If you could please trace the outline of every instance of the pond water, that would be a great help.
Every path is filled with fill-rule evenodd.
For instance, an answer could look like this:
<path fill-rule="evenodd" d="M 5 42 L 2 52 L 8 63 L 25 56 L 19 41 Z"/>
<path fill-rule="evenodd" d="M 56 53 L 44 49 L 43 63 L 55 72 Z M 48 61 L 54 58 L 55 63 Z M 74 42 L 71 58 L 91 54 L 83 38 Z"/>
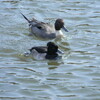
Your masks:
<path fill-rule="evenodd" d="M 0 100 L 100 100 L 100 1 L 98 0 L 25 0 L 0 0 Z M 65 52 L 62 59 L 56 61 L 42 60 L 44 61 L 39 60 L 35 60 L 30 57 L 23 56 L 24 52 L 28 52 L 28 49 L 33 46 L 44 45 L 49 41 L 44 41 L 36 39 L 32 37 L 28 36 L 29 33 L 27 21 L 24 19 L 20 13 L 20 11 L 30 19 L 33 17 L 41 21 L 49 22 L 53 24 L 57 18 L 63 18 L 66 26 L 69 31 L 63 33 L 67 36 L 61 40 L 57 42 L 61 50 Z"/>

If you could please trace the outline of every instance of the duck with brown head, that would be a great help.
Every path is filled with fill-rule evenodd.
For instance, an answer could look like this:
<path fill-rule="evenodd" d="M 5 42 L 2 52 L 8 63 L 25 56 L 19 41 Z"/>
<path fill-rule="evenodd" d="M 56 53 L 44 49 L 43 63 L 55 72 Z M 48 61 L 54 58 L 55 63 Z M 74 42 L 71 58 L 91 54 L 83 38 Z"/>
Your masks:
<path fill-rule="evenodd" d="M 64 36 L 62 32 L 61 33 L 61 29 L 63 29 L 67 32 L 69 31 L 65 28 L 63 19 L 57 19 L 55 22 L 54 26 L 48 23 L 46 23 L 39 21 L 35 19 L 31 20 L 31 21 L 27 18 L 21 13 L 24 18 L 28 21 L 30 28 L 32 36 L 33 35 L 39 38 L 46 40 L 54 39 L 60 37 L 62 38 Z"/>

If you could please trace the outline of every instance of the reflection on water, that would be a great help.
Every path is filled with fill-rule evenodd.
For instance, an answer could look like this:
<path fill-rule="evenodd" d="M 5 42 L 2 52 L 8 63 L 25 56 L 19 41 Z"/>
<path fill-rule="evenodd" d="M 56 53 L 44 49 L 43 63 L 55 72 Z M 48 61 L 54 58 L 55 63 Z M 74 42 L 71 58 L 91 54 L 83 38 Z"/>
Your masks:
<path fill-rule="evenodd" d="M 83 0 L 76 0 L 78 1 L 73 0 L 69 1 L 69 0 L 30 0 L 25 1 L 23 0 L 0 0 L 0 10 L 1 14 L 0 19 L 0 100 L 39 100 L 96 100 L 100 99 L 100 61 L 100 28 L 100 13 L 99 8 L 100 10 L 99 0 L 89 0 L 91 1 Z M 69 32 L 64 32 L 66 37 L 59 41 L 54 41 L 65 54 L 63 55 L 62 59 L 58 60 L 42 60 L 44 61 L 35 60 L 30 57 L 23 56 L 24 52 L 28 52 L 31 47 L 41 45 L 46 45 L 47 41 L 37 40 L 30 36 L 28 36 L 29 32 L 28 28 L 28 24 L 23 18 L 20 13 L 20 11 L 22 12 L 29 18 L 35 17 L 37 20 L 53 23 L 58 18 L 63 18 L 65 22 L 66 27 L 68 28 Z"/>

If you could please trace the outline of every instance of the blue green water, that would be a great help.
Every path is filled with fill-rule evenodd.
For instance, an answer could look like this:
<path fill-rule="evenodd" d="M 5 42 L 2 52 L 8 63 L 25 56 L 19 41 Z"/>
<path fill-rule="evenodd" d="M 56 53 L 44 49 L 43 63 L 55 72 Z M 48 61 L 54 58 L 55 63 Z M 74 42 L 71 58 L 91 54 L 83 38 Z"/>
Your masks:
<path fill-rule="evenodd" d="M 100 100 L 100 1 L 98 0 L 25 0 L 0 0 L 0 100 Z M 27 57 L 23 56 L 24 52 L 28 52 L 28 49 L 34 46 L 42 45 L 46 45 L 47 41 L 36 40 L 32 37 L 28 36 L 29 33 L 27 21 L 21 16 L 20 11 L 26 15 L 30 20 L 33 17 L 41 21 L 49 22 L 53 24 L 56 19 L 61 18 L 65 20 L 65 25 L 69 31 L 68 33 L 64 32 L 66 37 L 57 43 L 60 49 L 65 52 L 62 59 L 57 61 L 51 61 L 45 60 L 41 61 L 32 59 L 31 57 Z"/>

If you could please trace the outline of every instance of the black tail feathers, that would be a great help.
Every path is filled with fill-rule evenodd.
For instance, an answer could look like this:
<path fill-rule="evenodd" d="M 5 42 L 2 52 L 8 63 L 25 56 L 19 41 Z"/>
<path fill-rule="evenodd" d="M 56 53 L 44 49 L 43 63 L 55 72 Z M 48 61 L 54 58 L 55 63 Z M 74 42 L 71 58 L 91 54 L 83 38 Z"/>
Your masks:
<path fill-rule="evenodd" d="M 28 22 L 29 24 L 31 22 L 25 15 L 20 12 L 21 14 Z"/>

